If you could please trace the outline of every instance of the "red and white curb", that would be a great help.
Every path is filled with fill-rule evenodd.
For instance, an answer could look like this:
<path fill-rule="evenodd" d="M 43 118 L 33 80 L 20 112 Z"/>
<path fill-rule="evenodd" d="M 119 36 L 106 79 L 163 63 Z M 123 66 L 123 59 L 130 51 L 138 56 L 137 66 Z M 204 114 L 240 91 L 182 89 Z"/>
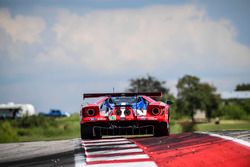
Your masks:
<path fill-rule="evenodd" d="M 241 139 L 240 139 L 233 137 L 222 135 L 214 133 L 206 132 L 199 132 L 197 133 L 205 134 L 215 137 L 217 137 L 227 140 L 235 142 L 245 146 L 250 147 L 250 143 Z"/>
<path fill-rule="evenodd" d="M 75 165 L 76 167 L 81 166 L 88 166 L 95 167 L 99 166 L 106 167 L 116 166 L 123 167 L 140 167 L 144 166 L 151 167 L 157 167 L 156 163 L 150 159 L 150 157 L 146 154 L 145 154 L 143 150 L 136 145 L 136 144 L 125 138 L 105 138 L 107 139 L 91 140 L 85 140 L 81 141 L 82 147 L 85 151 L 85 155 L 81 155 L 75 156 Z"/>

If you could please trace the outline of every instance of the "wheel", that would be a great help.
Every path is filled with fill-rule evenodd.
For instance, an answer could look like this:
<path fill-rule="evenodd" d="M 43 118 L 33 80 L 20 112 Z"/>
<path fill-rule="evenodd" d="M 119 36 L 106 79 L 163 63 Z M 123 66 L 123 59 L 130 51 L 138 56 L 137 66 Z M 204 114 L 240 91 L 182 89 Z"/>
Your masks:
<path fill-rule="evenodd" d="M 154 126 L 154 136 L 169 136 L 170 128 L 168 123 L 160 123 Z"/>
<path fill-rule="evenodd" d="M 93 127 L 91 126 L 81 124 L 81 139 L 100 139 L 102 137 L 100 133 L 100 130 L 96 130 L 94 134 Z"/>

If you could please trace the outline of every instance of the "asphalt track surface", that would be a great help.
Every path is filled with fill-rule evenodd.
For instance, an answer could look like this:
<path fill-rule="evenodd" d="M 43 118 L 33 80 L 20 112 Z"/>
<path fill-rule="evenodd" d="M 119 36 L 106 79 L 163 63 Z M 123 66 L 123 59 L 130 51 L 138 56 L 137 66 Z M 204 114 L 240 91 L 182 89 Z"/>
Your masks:
<path fill-rule="evenodd" d="M 56 167 L 54 166 L 77 167 L 99 167 L 97 166 L 106 167 L 112 166 L 123 167 L 172 167 L 170 166 L 179 167 L 213 167 L 217 165 L 225 167 L 250 167 L 250 131 L 225 131 L 227 132 L 201 133 L 186 133 L 174 135 L 167 137 L 152 137 L 128 138 L 116 137 L 106 138 L 99 140 L 83 140 L 78 139 L 67 141 L 53 143 L 52 151 L 47 152 L 47 156 L 38 152 L 45 147 L 39 143 L 40 147 L 32 148 L 34 152 L 32 157 L 32 152 L 26 153 L 19 147 L 12 147 L 8 150 L 8 145 L 0 144 L 0 167 L 8 166 L 12 167 L 35 166 L 33 167 L 47 166 Z M 67 144 L 68 149 L 62 148 L 64 144 Z M 11 157 L 12 152 L 17 152 Z M 57 152 L 54 150 L 59 150 L 64 152 Z M 7 152 L 9 152 L 9 156 L 5 156 Z M 24 156 L 28 154 L 28 158 Z"/>

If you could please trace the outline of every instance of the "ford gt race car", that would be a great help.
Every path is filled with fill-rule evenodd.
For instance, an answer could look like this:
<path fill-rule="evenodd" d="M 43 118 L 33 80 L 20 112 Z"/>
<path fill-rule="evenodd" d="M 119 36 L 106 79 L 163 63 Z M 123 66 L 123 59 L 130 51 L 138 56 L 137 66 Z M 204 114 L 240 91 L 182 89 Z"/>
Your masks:
<path fill-rule="evenodd" d="M 100 138 L 104 135 L 131 135 L 152 134 L 155 136 L 165 136 L 169 135 L 170 129 L 169 119 L 170 115 L 170 109 L 171 101 L 168 101 L 167 104 L 153 99 L 150 97 L 159 97 L 163 95 L 160 93 L 93 93 L 83 94 L 83 99 L 90 98 L 100 98 L 96 102 L 91 104 L 87 104 L 83 106 L 80 112 L 81 120 L 80 118 L 81 134 L 81 139 L 93 139 Z"/>

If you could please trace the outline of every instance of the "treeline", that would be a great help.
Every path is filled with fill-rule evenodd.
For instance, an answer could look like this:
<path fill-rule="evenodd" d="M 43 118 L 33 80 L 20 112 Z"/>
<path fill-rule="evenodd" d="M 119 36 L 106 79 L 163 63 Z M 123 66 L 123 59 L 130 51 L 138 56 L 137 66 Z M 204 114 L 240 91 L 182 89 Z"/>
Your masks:
<path fill-rule="evenodd" d="M 250 99 L 242 100 L 236 100 L 238 99 L 230 100 L 223 100 L 220 95 L 216 91 L 216 87 L 208 83 L 202 81 L 197 76 L 187 75 L 184 76 L 179 79 L 176 86 L 178 92 L 176 97 L 169 93 L 169 89 L 165 87 L 165 81 L 160 81 L 156 78 L 152 76 L 148 75 L 146 76 L 133 79 L 130 80 L 129 88 L 125 91 L 130 92 L 154 92 L 159 91 L 163 92 L 163 96 L 162 101 L 170 100 L 174 101 L 174 105 L 172 106 L 172 110 L 174 113 L 174 117 L 178 118 L 187 116 L 191 118 L 193 122 L 195 121 L 194 117 L 197 111 L 201 111 L 205 112 L 206 117 L 209 122 L 212 118 L 219 117 L 225 119 L 243 119 L 250 120 Z M 250 84 L 242 84 L 236 86 L 236 90 L 243 90 L 243 86 L 245 90 L 249 90 L 246 85 L 250 86 Z"/>
<path fill-rule="evenodd" d="M 248 83 L 244 83 L 242 84 L 238 84 L 235 89 L 235 91 L 250 91 L 250 84 Z"/>

